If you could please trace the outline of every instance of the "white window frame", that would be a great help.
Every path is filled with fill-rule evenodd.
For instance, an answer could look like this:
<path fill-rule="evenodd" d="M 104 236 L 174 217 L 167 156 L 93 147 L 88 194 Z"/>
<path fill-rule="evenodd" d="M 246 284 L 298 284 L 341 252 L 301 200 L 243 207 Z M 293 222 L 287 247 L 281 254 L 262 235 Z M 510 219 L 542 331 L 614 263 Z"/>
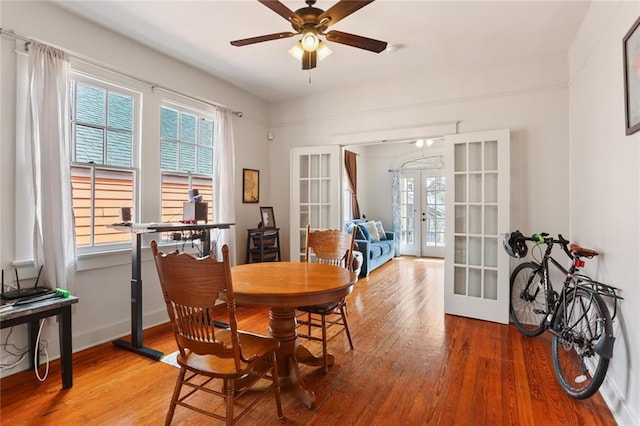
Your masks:
<path fill-rule="evenodd" d="M 203 110 L 183 105 L 167 100 L 163 100 L 160 105 L 159 131 L 160 139 L 160 145 L 161 146 L 163 138 L 162 135 L 162 118 L 161 114 L 162 108 L 170 109 L 182 113 L 189 114 L 195 116 L 197 120 L 205 119 L 209 120 L 213 123 L 212 136 L 212 145 L 210 146 L 213 155 L 213 150 L 216 142 L 215 137 L 215 127 L 217 124 L 213 114 Z M 208 180 L 211 182 L 211 188 L 215 193 L 215 188 L 213 188 L 213 169 L 211 175 L 206 175 L 193 172 L 184 172 L 179 170 L 179 160 L 178 158 L 177 170 L 163 170 L 161 163 L 159 165 L 161 176 L 161 182 L 164 182 L 165 178 L 173 179 L 182 177 L 188 181 L 194 178 Z M 180 144 L 189 142 L 185 142 L 180 139 L 180 119 L 178 122 L 178 136 L 177 140 L 178 144 L 177 152 L 180 153 Z M 162 218 L 162 186 L 161 184 L 160 203 L 160 214 Z M 194 144 L 196 147 L 196 152 L 198 152 L 197 148 L 201 145 L 199 142 L 199 133 Z M 185 201 L 188 201 L 188 194 L 185 192 Z M 196 154 L 195 164 L 197 164 L 198 159 Z M 212 205 L 210 205 L 208 210 L 212 211 Z M 196 131 L 199 132 L 199 127 L 197 124 Z M 160 156 L 161 158 L 162 150 L 160 146 Z"/>
<path fill-rule="evenodd" d="M 111 166 L 106 164 L 79 163 L 72 161 L 75 157 L 75 128 L 73 96 L 70 100 L 70 105 L 71 167 L 89 167 L 93 174 L 97 169 L 106 171 L 115 170 L 121 171 L 130 170 L 133 175 L 133 215 L 134 221 L 140 209 L 140 195 L 138 177 L 140 170 L 141 118 L 142 95 L 140 92 L 105 78 L 96 76 L 72 69 L 71 75 L 72 85 L 79 82 L 98 87 L 132 97 L 134 101 L 133 109 L 131 167 L 125 167 Z M 76 246 L 77 255 L 108 252 L 131 248 L 131 238 L 123 233 L 123 242 L 96 244 L 92 241 L 91 245 Z M 95 233 L 95 226 L 93 222 L 92 227 Z M 92 202 L 96 200 L 92 196 Z"/>

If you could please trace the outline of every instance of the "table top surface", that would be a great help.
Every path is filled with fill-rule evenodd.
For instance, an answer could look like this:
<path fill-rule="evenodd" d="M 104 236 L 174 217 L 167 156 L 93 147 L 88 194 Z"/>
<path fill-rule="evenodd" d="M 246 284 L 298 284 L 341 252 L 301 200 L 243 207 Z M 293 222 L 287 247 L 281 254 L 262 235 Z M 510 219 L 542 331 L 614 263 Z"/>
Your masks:
<path fill-rule="evenodd" d="M 350 293 L 356 280 L 355 273 L 341 267 L 314 263 L 300 262 L 262 262 L 235 266 L 231 268 L 232 280 L 236 303 L 288 308 L 309 305 L 327 303 L 339 300 Z"/>
<path fill-rule="evenodd" d="M 117 223 L 106 226 L 108 227 L 123 232 L 142 233 L 165 232 L 188 230 L 217 229 L 227 229 L 231 226 L 235 225 L 235 223 L 181 223 Z"/>
<path fill-rule="evenodd" d="M 68 297 L 57 297 L 29 303 L 14 305 L 12 301 L 2 303 L 0 307 L 11 306 L 13 304 L 12 308 L 4 310 L 0 312 L 0 321 L 9 320 L 14 318 L 23 317 L 33 314 L 59 308 L 73 304 L 78 303 L 79 299 L 73 295 Z"/>

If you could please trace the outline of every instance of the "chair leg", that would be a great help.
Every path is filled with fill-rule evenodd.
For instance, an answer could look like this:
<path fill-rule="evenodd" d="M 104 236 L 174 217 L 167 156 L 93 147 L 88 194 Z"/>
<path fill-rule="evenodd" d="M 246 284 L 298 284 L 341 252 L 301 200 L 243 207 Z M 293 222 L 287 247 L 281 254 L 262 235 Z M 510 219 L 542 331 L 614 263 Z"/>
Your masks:
<path fill-rule="evenodd" d="M 226 397 L 225 395 L 226 405 L 226 425 L 233 425 L 233 420 L 234 394 L 235 390 L 234 385 L 234 380 L 230 379 L 225 379 L 225 389 Z"/>
<path fill-rule="evenodd" d="M 322 334 L 323 356 L 323 369 L 325 374 L 328 374 L 327 349 L 327 338 L 326 321 L 326 317 L 325 315 L 321 315 L 322 329 Z"/>
<path fill-rule="evenodd" d="M 168 426 L 171 424 L 174 414 L 176 406 L 177 400 L 178 400 L 186 372 L 186 368 L 181 368 L 176 383 L 170 404 L 169 410 L 166 417 L 165 421 L 165 425 Z"/>
<path fill-rule="evenodd" d="M 276 354 L 274 350 L 271 357 L 272 369 L 271 373 L 273 378 L 273 383 L 274 389 L 277 408 L 277 418 L 282 420 L 283 416 L 280 393 L 280 382 L 278 374 Z"/>
<path fill-rule="evenodd" d="M 343 305 L 344 306 L 340 306 L 340 310 L 342 318 L 344 325 L 345 331 L 347 335 L 351 350 L 355 349 L 354 348 L 347 320 L 346 309 L 347 308 Z"/>

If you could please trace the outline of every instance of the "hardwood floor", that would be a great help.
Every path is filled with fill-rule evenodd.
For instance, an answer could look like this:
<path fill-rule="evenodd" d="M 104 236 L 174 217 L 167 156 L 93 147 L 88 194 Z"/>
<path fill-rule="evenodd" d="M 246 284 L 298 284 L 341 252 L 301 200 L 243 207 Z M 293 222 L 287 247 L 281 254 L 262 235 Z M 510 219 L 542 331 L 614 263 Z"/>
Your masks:
<path fill-rule="evenodd" d="M 319 369 L 303 366 L 304 381 L 316 394 L 316 407 L 311 411 L 284 388 L 282 397 L 285 419 L 278 421 L 273 397 L 264 398 L 241 424 L 280 425 L 396 425 L 613 425 L 615 421 L 599 394 L 585 401 L 576 401 L 564 394 L 554 378 L 548 335 L 528 339 L 512 327 L 443 314 L 443 265 L 441 261 L 406 257 L 395 259 L 377 270 L 367 279 L 361 279 L 348 299 L 349 319 L 355 348 L 352 352 L 344 335 L 331 341 L 328 346 L 337 359 L 326 376 Z M 109 343 L 74 354 L 74 387 L 64 391 L 60 389 L 59 362 L 53 361 L 48 381 L 39 384 L 32 371 L 19 373 L 1 380 L 0 422 L 4 425 L 162 425 L 179 369 L 117 348 Z M 262 308 L 240 307 L 238 314 L 241 328 L 267 334 L 268 312 Z M 145 345 L 169 354 L 177 349 L 167 324 L 144 331 Z M 178 407 L 174 420 L 175 425 L 212 424 L 212 419 Z M 304 343 L 317 354 L 321 352 L 320 345 Z"/>

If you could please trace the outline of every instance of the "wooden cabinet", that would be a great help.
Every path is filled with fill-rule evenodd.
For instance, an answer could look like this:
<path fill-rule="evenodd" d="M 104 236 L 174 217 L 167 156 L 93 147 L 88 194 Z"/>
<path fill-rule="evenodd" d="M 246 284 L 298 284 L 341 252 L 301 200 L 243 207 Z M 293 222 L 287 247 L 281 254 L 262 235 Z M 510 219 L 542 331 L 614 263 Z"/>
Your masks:
<path fill-rule="evenodd" d="M 245 262 L 248 263 L 275 261 L 280 261 L 281 259 L 279 232 L 279 228 L 253 228 L 248 230 L 246 254 Z"/>

